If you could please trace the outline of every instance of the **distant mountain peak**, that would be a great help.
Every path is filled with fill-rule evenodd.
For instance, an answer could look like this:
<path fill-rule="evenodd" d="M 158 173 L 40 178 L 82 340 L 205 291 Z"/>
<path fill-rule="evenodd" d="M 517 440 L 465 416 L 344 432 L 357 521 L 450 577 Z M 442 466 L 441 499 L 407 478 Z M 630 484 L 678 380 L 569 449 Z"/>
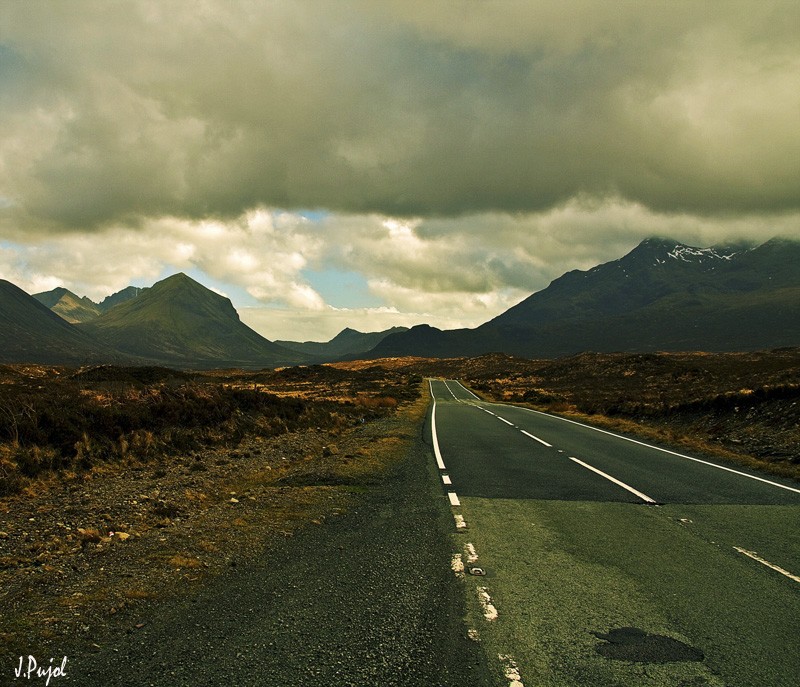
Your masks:
<path fill-rule="evenodd" d="M 147 290 L 147 288 L 129 286 L 119 291 L 114 293 L 104 299 L 99 305 L 100 310 L 104 312 L 115 306 L 128 300 L 131 300 Z"/>
<path fill-rule="evenodd" d="M 632 251 L 620 260 L 625 261 L 640 260 L 651 265 L 663 265 L 673 261 L 684 263 L 707 264 L 730 260 L 737 254 L 747 249 L 743 246 L 717 246 L 705 248 L 693 246 L 665 237 L 651 237 L 644 240 Z"/>

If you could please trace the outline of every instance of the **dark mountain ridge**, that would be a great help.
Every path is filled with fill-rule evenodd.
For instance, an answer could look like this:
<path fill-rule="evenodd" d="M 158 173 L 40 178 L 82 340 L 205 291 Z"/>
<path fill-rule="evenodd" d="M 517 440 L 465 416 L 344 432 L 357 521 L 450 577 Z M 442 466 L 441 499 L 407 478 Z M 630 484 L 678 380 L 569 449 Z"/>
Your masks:
<path fill-rule="evenodd" d="M 107 362 L 125 363 L 131 361 L 127 357 L 95 341 L 62 318 L 32 296 L 10 282 L 0 279 L 0 362 L 6 363 L 21 362 L 45 364 L 66 364 L 79 365 L 88 363 Z"/>
<path fill-rule="evenodd" d="M 78 296 L 64 287 L 58 287 L 50 291 L 33 294 L 34 298 L 71 324 L 88 321 L 99 316 L 101 311 L 98 305 L 88 298 Z"/>
<path fill-rule="evenodd" d="M 389 336 L 369 353 L 369 357 L 414 355 L 440 357 L 470 356 L 496 351 L 527 357 L 555 358 L 588 350 L 603 352 L 619 351 L 694 350 L 724 351 L 751 350 L 800 344 L 800 242 L 777 238 L 755 247 L 743 245 L 697 248 L 662 238 L 650 238 L 623 257 L 585 271 L 574 270 L 566 273 L 548 286 L 478 328 L 444 331 L 425 326 L 415 327 L 405 333 Z"/>
<path fill-rule="evenodd" d="M 179 273 L 161 281 L 134 297 L 115 306 L 91 322 L 80 325 L 80 329 L 106 345 L 128 354 L 150 359 L 162 364 L 183 367 L 266 367 L 297 363 L 304 359 L 303 355 L 284 348 L 266 339 L 244 324 L 229 299 L 211 291 L 183 273 Z"/>
<path fill-rule="evenodd" d="M 384 331 L 366 333 L 347 327 L 340 332 L 328 342 L 298 342 L 278 340 L 276 343 L 290 350 L 307 355 L 314 362 L 324 362 L 335 361 L 347 357 L 357 357 L 373 348 L 389 335 L 406 331 L 407 327 L 393 327 Z"/>

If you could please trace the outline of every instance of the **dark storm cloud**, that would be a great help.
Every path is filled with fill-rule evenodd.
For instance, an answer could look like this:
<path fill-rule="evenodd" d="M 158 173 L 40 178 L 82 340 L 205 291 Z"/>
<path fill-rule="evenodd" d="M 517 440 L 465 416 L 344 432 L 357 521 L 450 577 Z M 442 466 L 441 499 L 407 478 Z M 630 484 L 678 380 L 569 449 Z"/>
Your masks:
<path fill-rule="evenodd" d="M 0 32 L 0 122 L 5 132 L 0 148 L 0 207 L 7 226 L 47 229 L 135 225 L 145 216 L 235 217 L 258 205 L 416 216 L 455 216 L 486 211 L 521 212 L 548 210 L 578 195 L 623 198 L 664 213 L 770 213 L 800 209 L 800 46 L 795 28 L 800 22 L 797 2 L 654 3 L 646 2 L 287 2 L 32 2 L 4 4 Z"/>

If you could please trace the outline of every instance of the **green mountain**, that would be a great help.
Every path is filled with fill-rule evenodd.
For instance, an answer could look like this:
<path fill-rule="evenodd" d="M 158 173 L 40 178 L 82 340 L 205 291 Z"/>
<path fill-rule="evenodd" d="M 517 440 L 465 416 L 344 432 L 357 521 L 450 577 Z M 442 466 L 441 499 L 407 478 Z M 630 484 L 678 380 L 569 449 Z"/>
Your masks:
<path fill-rule="evenodd" d="M 79 365 L 87 363 L 108 362 L 126 363 L 126 357 L 98 343 L 56 314 L 38 300 L 8 281 L 0 280 L 0 363 L 27 363 Z"/>
<path fill-rule="evenodd" d="M 415 327 L 405 333 L 388 337 L 369 353 L 370 357 L 409 355 L 444 357 L 500 352 L 527 357 L 553 358 L 585 351 L 672 351 L 687 350 L 732 351 L 800 345 L 800 242 L 776 238 L 754 248 L 742 245 L 696 248 L 663 238 L 647 239 L 626 256 L 585 271 L 572 271 L 553 281 L 549 286 L 476 329 L 442 331 L 428 326 Z"/>
<path fill-rule="evenodd" d="M 306 357 L 269 341 L 242 323 L 230 300 L 213 292 L 184 274 L 180 273 L 163 280 L 133 298 L 118 304 L 93 321 L 78 326 L 82 331 L 108 346 L 128 354 L 143 357 L 168 366 L 205 368 L 224 367 L 269 367 L 302 362 Z"/>
<path fill-rule="evenodd" d="M 101 313 L 100 306 L 86 297 L 80 297 L 65 288 L 60 287 L 50 291 L 33 294 L 34 298 L 67 321 L 73 324 L 81 322 L 86 322 L 98 317 Z"/>
<path fill-rule="evenodd" d="M 147 288 L 128 286 L 120 291 L 108 296 L 97 306 L 101 312 L 105 312 L 117 305 L 137 297 L 139 295 L 147 290 Z"/>
<path fill-rule="evenodd" d="M 290 350 L 309 356 L 310 360 L 317 363 L 335 361 L 347 357 L 357 356 L 370 350 L 380 343 L 388 335 L 407 331 L 407 327 L 394 327 L 389 329 L 377 332 L 365 333 L 349 328 L 344 329 L 328 342 L 308 342 L 276 341 L 276 343 Z"/>

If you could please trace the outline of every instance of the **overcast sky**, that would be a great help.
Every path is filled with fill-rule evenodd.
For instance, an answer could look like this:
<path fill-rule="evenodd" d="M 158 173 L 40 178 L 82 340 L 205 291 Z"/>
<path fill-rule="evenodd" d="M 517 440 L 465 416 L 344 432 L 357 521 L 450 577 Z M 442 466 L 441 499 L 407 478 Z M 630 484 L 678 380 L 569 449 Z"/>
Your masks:
<path fill-rule="evenodd" d="M 583 269 L 620 256 L 654 233 L 697 245 L 785 236 L 800 238 L 800 2 L 789 1 L 574 0 L 228 0 L 20 1 L 0 3 L 0 275 L 32 293 L 62 286 L 97 300 L 130 284 L 145 285 L 180 270 L 231 298 L 245 321 L 270 339 L 327 340 L 346 325 L 366 331 L 425 322 L 441 327 L 474 326 L 493 317 L 569 269 Z"/>

